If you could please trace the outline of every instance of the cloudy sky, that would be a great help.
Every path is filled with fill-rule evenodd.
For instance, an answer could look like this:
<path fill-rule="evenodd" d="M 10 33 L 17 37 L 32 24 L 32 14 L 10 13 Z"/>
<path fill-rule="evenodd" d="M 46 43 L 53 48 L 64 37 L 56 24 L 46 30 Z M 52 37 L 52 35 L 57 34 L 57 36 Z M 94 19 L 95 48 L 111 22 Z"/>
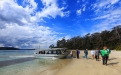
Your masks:
<path fill-rule="evenodd" d="M 52 44 L 56 44 L 56 41 L 64 37 L 67 39 L 74 36 L 79 36 L 77 35 L 83 36 L 88 33 L 100 32 L 106 29 L 109 30 L 113 27 L 117 25 L 121 25 L 121 1 L 119 0 L 0 0 L 0 47 L 3 46 L 15 47 L 22 48 L 36 48 L 40 45 L 43 48 L 47 48 L 48 45 Z"/>

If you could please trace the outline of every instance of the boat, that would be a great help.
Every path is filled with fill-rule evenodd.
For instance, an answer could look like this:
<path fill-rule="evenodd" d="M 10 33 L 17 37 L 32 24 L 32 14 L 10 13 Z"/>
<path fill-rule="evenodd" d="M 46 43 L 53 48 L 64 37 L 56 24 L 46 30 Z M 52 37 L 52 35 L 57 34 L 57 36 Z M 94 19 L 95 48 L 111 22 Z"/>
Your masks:
<path fill-rule="evenodd" d="M 46 59 L 46 58 L 53 59 L 60 59 L 65 58 L 68 54 L 68 52 L 66 52 L 67 48 L 50 48 L 52 49 L 40 50 L 38 52 L 34 53 L 36 59 L 37 58 L 41 58 Z"/>

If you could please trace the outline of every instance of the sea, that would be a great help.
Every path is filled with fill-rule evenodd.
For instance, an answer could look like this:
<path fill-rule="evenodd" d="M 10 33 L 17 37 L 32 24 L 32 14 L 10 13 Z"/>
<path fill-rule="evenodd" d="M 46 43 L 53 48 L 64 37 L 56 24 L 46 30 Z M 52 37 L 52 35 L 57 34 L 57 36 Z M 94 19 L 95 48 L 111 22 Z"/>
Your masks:
<path fill-rule="evenodd" d="M 0 50 L 0 75 L 52 75 L 54 74 L 50 74 L 60 69 L 60 67 L 62 67 L 67 64 L 70 60 L 71 59 L 55 59 L 57 60 L 53 59 L 36 59 L 34 55 L 35 50 Z"/>

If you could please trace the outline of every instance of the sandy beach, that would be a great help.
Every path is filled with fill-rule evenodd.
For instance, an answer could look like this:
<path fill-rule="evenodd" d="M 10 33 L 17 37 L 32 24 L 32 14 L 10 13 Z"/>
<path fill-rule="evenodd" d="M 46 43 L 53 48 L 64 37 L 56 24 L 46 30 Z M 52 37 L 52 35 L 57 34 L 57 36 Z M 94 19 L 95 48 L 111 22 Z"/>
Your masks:
<path fill-rule="evenodd" d="M 108 65 L 106 66 L 107 65 L 102 65 L 102 61 L 96 61 L 94 58 L 93 60 L 89 51 L 88 59 L 83 58 L 84 54 L 82 50 L 81 52 L 80 57 L 80 59 L 73 58 L 71 62 L 68 63 L 68 64 L 57 71 L 56 71 L 55 75 L 121 75 L 121 52 L 119 51 L 112 51 L 109 58 Z"/>

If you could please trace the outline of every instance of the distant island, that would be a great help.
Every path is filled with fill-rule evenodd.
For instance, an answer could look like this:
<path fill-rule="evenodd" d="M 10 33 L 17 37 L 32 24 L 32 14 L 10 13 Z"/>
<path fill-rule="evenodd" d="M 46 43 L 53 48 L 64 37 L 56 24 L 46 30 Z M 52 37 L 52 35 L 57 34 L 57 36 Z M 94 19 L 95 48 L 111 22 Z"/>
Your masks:
<path fill-rule="evenodd" d="M 36 50 L 34 49 L 22 49 L 11 47 L 0 47 L 0 50 Z"/>

